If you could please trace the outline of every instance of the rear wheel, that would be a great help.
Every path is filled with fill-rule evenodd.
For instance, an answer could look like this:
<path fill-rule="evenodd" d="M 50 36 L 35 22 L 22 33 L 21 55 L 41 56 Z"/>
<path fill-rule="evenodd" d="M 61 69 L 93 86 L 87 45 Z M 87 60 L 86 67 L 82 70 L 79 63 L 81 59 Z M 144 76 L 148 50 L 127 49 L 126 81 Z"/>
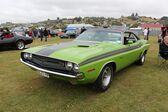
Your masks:
<path fill-rule="evenodd" d="M 135 63 L 138 65 L 143 65 L 145 62 L 146 58 L 146 54 L 143 54 L 140 59 Z"/>
<path fill-rule="evenodd" d="M 110 86 L 113 78 L 113 73 L 114 75 L 113 69 L 111 65 L 106 65 L 101 72 L 99 76 L 94 85 L 95 85 L 96 89 L 98 89 L 99 91 L 103 91 L 102 92 L 107 90 Z"/>
<path fill-rule="evenodd" d="M 16 43 L 16 48 L 19 50 L 21 50 L 25 48 L 25 44 L 24 41 L 20 40 Z"/>

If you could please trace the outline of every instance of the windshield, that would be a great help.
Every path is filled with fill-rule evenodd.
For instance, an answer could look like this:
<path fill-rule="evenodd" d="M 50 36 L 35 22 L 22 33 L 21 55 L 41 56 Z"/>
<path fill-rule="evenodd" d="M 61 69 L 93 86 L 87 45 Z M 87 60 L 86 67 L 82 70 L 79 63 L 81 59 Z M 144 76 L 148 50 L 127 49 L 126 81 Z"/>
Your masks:
<path fill-rule="evenodd" d="M 78 36 L 76 40 L 85 41 L 90 41 L 105 42 L 109 42 L 117 44 L 121 44 L 121 36 L 122 38 L 121 32 L 109 31 L 95 30 L 91 30 L 89 31 L 90 30 L 86 31 L 80 35 Z"/>
<path fill-rule="evenodd" d="M 75 34 L 76 33 L 75 30 L 69 30 L 65 32 L 67 33 L 65 34 Z"/>

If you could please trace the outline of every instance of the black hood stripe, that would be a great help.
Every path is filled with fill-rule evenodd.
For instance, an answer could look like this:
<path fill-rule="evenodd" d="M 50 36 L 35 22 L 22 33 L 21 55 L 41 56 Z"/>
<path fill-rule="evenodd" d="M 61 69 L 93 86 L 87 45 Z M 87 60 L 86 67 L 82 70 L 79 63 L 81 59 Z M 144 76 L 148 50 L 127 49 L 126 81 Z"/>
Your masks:
<path fill-rule="evenodd" d="M 129 51 L 139 48 L 143 45 L 141 44 L 137 44 L 139 45 L 128 47 L 129 48 L 125 48 L 117 50 L 102 54 L 98 56 L 96 56 L 86 60 L 79 64 L 79 66 L 85 65 L 93 62 L 99 60 L 109 57 L 113 56 L 114 55 L 115 55 Z"/>
<path fill-rule="evenodd" d="M 72 46 L 76 46 L 74 45 L 81 47 L 86 47 L 87 45 L 87 47 L 95 45 L 97 45 L 97 43 L 93 42 L 84 42 L 74 41 L 70 41 L 72 42 L 68 42 L 52 45 L 47 47 L 35 53 L 36 54 L 46 56 L 48 56 L 57 51 L 61 49 L 67 48 Z"/>
<path fill-rule="evenodd" d="M 58 44 L 52 45 L 41 50 L 37 52 L 36 53 L 36 54 L 46 56 L 52 55 L 51 54 L 58 50 L 72 46 L 77 44 L 77 43 L 73 41 L 74 42 L 69 42 Z"/>

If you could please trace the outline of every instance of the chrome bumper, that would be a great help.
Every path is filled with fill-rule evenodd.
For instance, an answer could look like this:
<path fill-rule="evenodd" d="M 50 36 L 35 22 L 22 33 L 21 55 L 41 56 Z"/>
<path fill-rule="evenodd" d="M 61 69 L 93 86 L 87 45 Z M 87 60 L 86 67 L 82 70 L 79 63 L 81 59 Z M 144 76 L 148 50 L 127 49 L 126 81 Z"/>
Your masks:
<path fill-rule="evenodd" d="M 81 74 L 77 74 L 77 76 L 74 76 L 67 74 L 55 72 L 43 69 L 30 64 L 25 62 L 24 62 L 21 58 L 20 61 L 30 67 L 39 71 L 45 72 L 50 74 L 54 74 L 54 75 L 66 77 L 71 78 L 78 78 L 76 77 L 80 75 Z"/>

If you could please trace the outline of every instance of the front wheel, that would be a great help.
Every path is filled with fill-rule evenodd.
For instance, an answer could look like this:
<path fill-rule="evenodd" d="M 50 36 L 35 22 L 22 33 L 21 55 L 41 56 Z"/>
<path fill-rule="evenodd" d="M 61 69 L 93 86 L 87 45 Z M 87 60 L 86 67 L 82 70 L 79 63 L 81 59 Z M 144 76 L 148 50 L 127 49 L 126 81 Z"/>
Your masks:
<path fill-rule="evenodd" d="M 96 89 L 98 89 L 99 91 L 103 91 L 102 92 L 107 90 L 110 86 L 113 78 L 114 72 L 113 71 L 113 67 L 110 65 L 106 65 L 101 72 L 99 76 L 94 85 L 95 85 Z"/>
<path fill-rule="evenodd" d="M 146 55 L 144 54 L 143 54 L 140 59 L 135 63 L 138 65 L 143 65 L 144 64 L 146 59 Z"/>
<path fill-rule="evenodd" d="M 19 50 L 21 50 L 25 48 L 25 44 L 24 41 L 21 40 L 16 43 L 16 48 Z"/>

